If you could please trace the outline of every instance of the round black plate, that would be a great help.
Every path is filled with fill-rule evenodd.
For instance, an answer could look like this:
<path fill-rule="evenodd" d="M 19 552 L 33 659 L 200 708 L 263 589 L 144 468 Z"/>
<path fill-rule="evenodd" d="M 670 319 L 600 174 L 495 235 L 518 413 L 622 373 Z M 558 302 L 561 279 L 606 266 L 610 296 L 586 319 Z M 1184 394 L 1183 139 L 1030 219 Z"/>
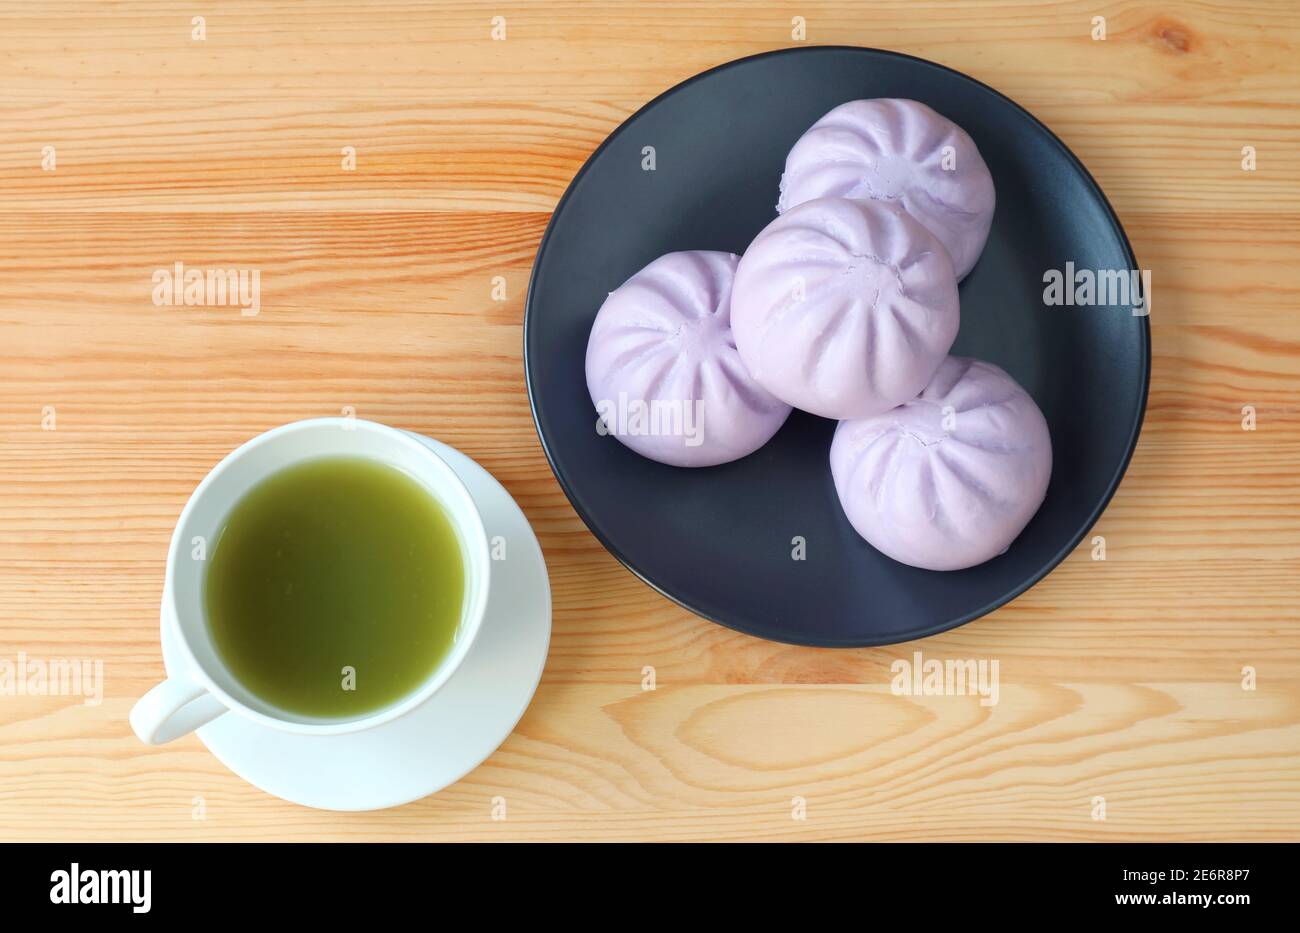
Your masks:
<path fill-rule="evenodd" d="M 707 71 L 662 94 L 622 124 L 586 162 L 559 204 L 539 248 L 529 288 L 524 331 L 526 377 L 536 427 L 552 468 L 577 512 L 608 550 L 652 587 L 705 618 L 763 638 L 815 646 L 887 645 L 936 633 L 986 614 L 1035 584 L 1077 546 L 1114 493 L 1136 444 L 1146 400 L 1150 365 L 1149 322 L 1126 306 L 1045 307 L 1043 274 L 1052 269 L 1129 270 L 1138 268 L 1125 234 L 1097 184 L 1061 141 L 1013 101 L 965 75 L 921 59 L 871 48 L 816 47 L 760 54 Z M 1006 554 L 975 568 L 946 574 L 907 567 L 881 555 L 856 535 L 838 505 L 827 461 L 834 422 L 797 412 L 761 451 L 731 464 L 695 470 L 665 466 L 642 458 L 596 430 L 597 416 L 585 386 L 584 355 L 590 326 L 606 294 L 661 253 L 690 248 L 741 252 L 775 215 L 779 180 L 788 148 L 820 116 L 843 101 L 874 96 L 920 99 L 959 124 L 973 137 L 994 176 L 999 202 L 987 248 L 961 288 L 961 329 L 953 353 L 983 358 L 1004 367 L 1032 394 L 1047 418 L 1053 438 L 1054 470 L 1044 506 Z M 642 169 L 652 146 L 655 170 Z M 792 558 L 802 540 L 806 559 Z"/>

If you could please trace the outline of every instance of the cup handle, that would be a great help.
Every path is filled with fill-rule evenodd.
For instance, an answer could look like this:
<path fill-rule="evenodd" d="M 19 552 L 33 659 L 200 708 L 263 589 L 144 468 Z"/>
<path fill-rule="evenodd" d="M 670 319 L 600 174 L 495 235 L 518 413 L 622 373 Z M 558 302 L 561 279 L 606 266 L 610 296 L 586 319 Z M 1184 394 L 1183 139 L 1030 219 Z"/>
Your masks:
<path fill-rule="evenodd" d="M 130 726 L 142 741 L 151 745 L 163 744 L 185 735 L 227 712 L 228 708 L 196 681 L 173 677 L 156 685 L 137 701 L 129 715 Z"/>

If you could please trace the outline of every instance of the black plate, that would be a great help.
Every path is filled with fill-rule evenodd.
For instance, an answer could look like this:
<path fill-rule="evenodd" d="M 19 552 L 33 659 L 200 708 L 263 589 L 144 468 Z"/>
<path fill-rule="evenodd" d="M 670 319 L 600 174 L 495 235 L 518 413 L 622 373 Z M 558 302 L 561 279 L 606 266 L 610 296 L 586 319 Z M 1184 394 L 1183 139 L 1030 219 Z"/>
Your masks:
<path fill-rule="evenodd" d="M 611 553 L 656 590 L 706 618 L 763 638 L 825 647 L 891 644 L 944 631 L 990 612 L 1040 580 L 1079 544 L 1116 489 L 1135 447 L 1145 407 L 1150 369 L 1149 323 L 1129 306 L 1045 307 L 1042 294 L 1047 269 L 1138 269 L 1128 240 L 1098 185 L 1063 143 L 1018 104 L 973 79 L 928 61 L 885 51 L 846 47 L 817 47 L 760 54 L 707 71 L 662 94 L 622 124 L 587 161 L 558 205 L 538 251 L 527 300 L 523 342 L 527 383 L 537 431 L 555 474 L 579 515 Z M 995 177 L 998 205 L 987 248 L 961 288 L 961 329 L 953 352 L 997 362 L 1029 391 L 1043 410 L 1053 437 L 1054 470 L 1044 506 L 1006 554 L 978 567 L 947 574 L 911 568 L 883 556 L 857 536 L 838 505 L 827 463 L 834 422 L 795 411 L 776 437 L 757 453 L 731 464 L 695 470 L 665 466 L 642 458 L 595 430 L 596 415 L 585 386 L 584 359 L 589 328 L 606 294 L 655 257 L 679 249 L 742 251 L 775 214 L 779 180 L 788 148 L 820 116 L 843 101 L 874 96 L 920 99 L 958 123 L 973 137 Z M 806 560 L 791 559 L 796 536 L 806 541 Z M 654 146 L 655 171 L 642 170 L 646 146 Z"/>

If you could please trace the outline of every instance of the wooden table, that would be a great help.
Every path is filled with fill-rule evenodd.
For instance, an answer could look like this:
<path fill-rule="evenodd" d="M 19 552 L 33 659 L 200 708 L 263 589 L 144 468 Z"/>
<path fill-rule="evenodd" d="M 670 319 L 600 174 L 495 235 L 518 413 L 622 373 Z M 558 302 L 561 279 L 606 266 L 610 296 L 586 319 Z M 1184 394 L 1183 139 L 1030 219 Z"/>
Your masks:
<path fill-rule="evenodd" d="M 0 696 L 0 839 L 1294 839 L 1300 836 L 1300 405 L 1300 8 L 1290 1 L 969 3 L 375 3 L 3 3 L 0 11 L 0 658 L 102 660 L 103 703 L 65 696 Z M 1018 100 L 1057 132 L 1100 180 L 1154 279 L 1154 369 L 1147 421 L 1129 474 L 1094 533 L 1106 537 L 1105 562 L 1086 544 L 1032 591 L 985 619 L 922 643 L 870 650 L 813 650 L 767 643 L 703 622 L 649 590 L 604 551 L 574 514 L 548 468 L 530 420 L 520 359 L 523 298 L 532 258 L 552 208 L 585 158 L 621 120 L 657 93 L 710 65 L 799 42 L 870 45 L 913 53 L 967 72 Z M 370 815 L 315 812 L 271 798 L 227 772 L 193 736 L 159 749 L 139 744 L 125 722 L 132 702 L 162 675 L 157 614 L 169 531 L 191 489 L 226 451 L 270 426 L 351 408 L 360 416 L 432 434 L 478 458 L 519 500 L 543 543 L 554 590 L 554 638 L 540 691 L 513 735 L 485 764 L 436 797 Z M 929 658 L 998 658 L 1002 702 L 891 694 L 890 663 L 919 649 Z M 152 273 L 175 264 L 261 270 L 261 311 L 154 306 Z M 492 39 L 493 16 L 505 16 L 505 40 Z M 644 667 L 655 668 L 657 690 L 642 690 Z M 506 799 L 506 820 L 491 818 L 494 797 Z"/>

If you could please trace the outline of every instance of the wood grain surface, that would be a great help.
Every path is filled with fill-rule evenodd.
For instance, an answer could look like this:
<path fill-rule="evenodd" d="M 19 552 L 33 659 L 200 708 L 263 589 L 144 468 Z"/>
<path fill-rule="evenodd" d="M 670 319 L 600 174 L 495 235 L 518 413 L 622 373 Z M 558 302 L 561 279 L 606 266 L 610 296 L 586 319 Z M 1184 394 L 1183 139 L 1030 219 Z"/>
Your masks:
<path fill-rule="evenodd" d="M 0 656 L 102 660 L 104 698 L 0 696 L 0 840 L 876 839 L 1300 839 L 1300 310 L 1300 7 L 1290 0 L 1015 2 L 366 3 L 0 3 Z M 1062 137 L 1102 183 L 1154 280 L 1154 366 L 1147 422 L 1128 476 L 1094 532 L 1106 538 L 1105 562 L 1084 545 L 1042 583 L 992 616 L 923 643 L 848 652 L 767 644 L 699 620 L 649 590 L 604 551 L 572 511 L 546 464 L 529 417 L 521 363 L 523 297 L 533 255 L 553 206 L 585 158 L 624 117 L 672 84 L 734 57 L 800 44 L 860 44 L 909 52 L 964 71 L 1020 101 Z M 542 541 L 554 589 L 554 636 L 541 688 L 517 730 L 486 763 L 436 797 L 369 815 L 321 813 L 276 800 L 228 773 L 193 736 L 157 749 L 139 744 L 125 721 L 132 702 L 162 676 L 157 614 L 169 532 L 191 489 L 226 451 L 267 428 L 350 407 L 360 416 L 435 435 L 485 464 L 519 501 Z M 174 264 L 260 269 L 263 311 L 153 306 L 151 273 Z M 889 665 L 918 649 L 928 658 L 999 660 L 1001 699 L 894 696 Z M 342 147 L 356 147 L 356 171 L 342 170 Z M 505 16 L 506 40 L 492 39 L 492 16 Z M 655 668 L 657 690 L 641 689 L 645 667 Z"/>

